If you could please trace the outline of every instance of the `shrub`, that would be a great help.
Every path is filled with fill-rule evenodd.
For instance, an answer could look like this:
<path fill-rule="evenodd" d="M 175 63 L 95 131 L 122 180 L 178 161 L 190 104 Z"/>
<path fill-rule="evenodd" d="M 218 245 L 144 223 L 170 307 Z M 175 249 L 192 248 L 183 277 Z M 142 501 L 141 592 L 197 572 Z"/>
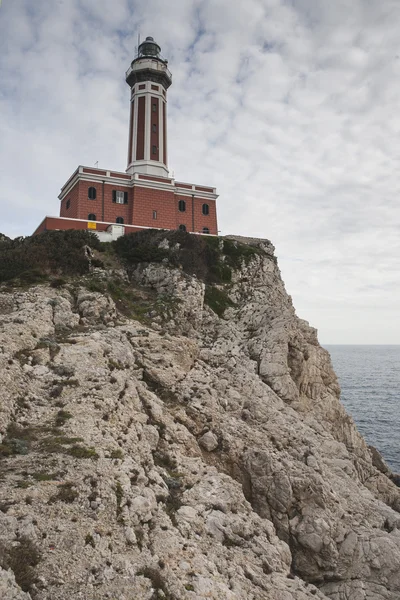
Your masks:
<path fill-rule="evenodd" d="M 57 414 L 55 422 L 56 427 L 60 427 L 64 425 L 67 421 L 73 417 L 74 416 L 70 413 L 66 411 L 62 410 L 59 410 Z"/>
<path fill-rule="evenodd" d="M 98 454 L 96 452 L 94 448 L 89 448 L 82 446 L 78 445 L 74 445 L 65 452 L 68 454 L 76 458 L 85 459 L 96 459 L 98 458 Z"/>
<path fill-rule="evenodd" d="M 234 304 L 225 291 L 221 290 L 216 287 L 212 286 L 206 286 L 204 302 L 220 317 L 221 317 L 226 309 L 230 307 L 234 306 Z"/>
<path fill-rule="evenodd" d="M 39 283 L 50 275 L 58 276 L 65 275 L 80 275 L 89 272 L 90 262 L 84 251 L 84 246 L 89 246 L 96 249 L 100 248 L 100 243 L 96 235 L 92 232 L 84 230 L 69 230 L 67 231 L 49 231 L 36 236 L 7 240 L 0 244 L 0 282 L 9 281 L 18 277 L 23 284 Z"/>
<path fill-rule="evenodd" d="M 10 569 L 13 571 L 17 584 L 21 587 L 24 592 L 30 592 L 36 579 L 35 567 L 39 564 L 41 557 L 40 551 L 34 543 L 27 537 L 21 537 L 17 545 L 9 547 L 0 546 L 0 563 L 3 569 Z"/>
<path fill-rule="evenodd" d="M 140 575 L 151 580 L 152 586 L 155 590 L 163 590 L 164 592 L 165 586 L 165 582 L 163 577 L 159 570 L 155 568 L 146 566 L 142 570 L 137 572 L 137 575 L 140 576 Z"/>
<path fill-rule="evenodd" d="M 52 504 L 59 501 L 66 503 L 73 503 L 78 496 L 79 496 L 78 492 L 74 489 L 73 484 L 69 482 L 59 485 L 57 494 L 54 495 L 49 498 L 48 503 Z"/>
<path fill-rule="evenodd" d="M 121 483 L 117 480 L 115 487 L 115 491 L 117 508 L 116 511 L 117 517 L 121 515 L 122 509 L 123 491 Z"/>
<path fill-rule="evenodd" d="M 262 252 L 259 248 L 240 243 L 234 240 L 226 240 L 222 238 L 207 236 L 197 236 L 181 231 L 146 230 L 124 236 L 113 242 L 115 253 L 129 266 L 133 267 L 142 262 L 160 262 L 166 259 L 171 266 L 180 267 L 188 274 L 195 275 L 205 283 L 229 283 L 232 278 L 232 269 L 240 268 L 242 261 L 248 262 L 253 256 Z M 169 248 L 159 247 L 167 239 Z"/>
<path fill-rule="evenodd" d="M 111 450 L 110 455 L 111 458 L 114 459 L 123 459 L 123 453 L 121 449 L 114 449 L 116 450 Z"/>
<path fill-rule="evenodd" d="M 41 440 L 39 448 L 44 452 L 49 453 L 69 453 L 69 450 L 65 446 L 78 443 L 83 441 L 83 439 L 79 437 L 67 437 L 63 435 L 56 435 L 54 436 L 49 436 Z"/>
<path fill-rule="evenodd" d="M 50 481 L 55 480 L 60 476 L 56 473 L 47 473 L 43 471 L 40 472 L 32 473 L 32 478 L 36 481 L 40 482 L 41 481 Z"/>
<path fill-rule="evenodd" d="M 91 534 L 87 534 L 85 537 L 85 545 L 91 545 L 94 549 L 95 547 L 95 542 L 93 536 Z"/>
<path fill-rule="evenodd" d="M 9 424 L 7 430 L 7 434 L 4 439 L 2 444 L 0 444 L 0 457 L 7 457 L 19 454 L 21 455 L 25 455 L 29 452 L 32 442 L 37 439 L 34 428 L 30 427 L 23 428 L 18 426 L 15 422 Z"/>

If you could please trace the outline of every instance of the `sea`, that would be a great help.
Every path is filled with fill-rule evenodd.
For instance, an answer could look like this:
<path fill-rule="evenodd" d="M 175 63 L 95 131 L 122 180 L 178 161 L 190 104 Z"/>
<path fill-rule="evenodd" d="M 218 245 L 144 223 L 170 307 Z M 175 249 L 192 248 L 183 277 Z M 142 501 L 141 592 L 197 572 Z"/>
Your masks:
<path fill-rule="evenodd" d="M 341 387 L 341 400 L 347 411 L 353 418 L 359 430 L 369 445 L 376 446 L 390 468 L 396 473 L 400 474 L 400 345 L 324 345 L 330 354 L 333 365 Z"/>

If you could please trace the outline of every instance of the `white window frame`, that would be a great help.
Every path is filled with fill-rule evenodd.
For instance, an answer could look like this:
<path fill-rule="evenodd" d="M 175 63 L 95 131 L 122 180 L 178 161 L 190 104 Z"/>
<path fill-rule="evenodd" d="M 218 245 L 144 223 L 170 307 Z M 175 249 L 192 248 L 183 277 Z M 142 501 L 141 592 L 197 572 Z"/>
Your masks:
<path fill-rule="evenodd" d="M 118 191 L 117 189 L 116 194 L 116 203 L 119 204 L 124 204 L 124 192 L 122 191 Z"/>

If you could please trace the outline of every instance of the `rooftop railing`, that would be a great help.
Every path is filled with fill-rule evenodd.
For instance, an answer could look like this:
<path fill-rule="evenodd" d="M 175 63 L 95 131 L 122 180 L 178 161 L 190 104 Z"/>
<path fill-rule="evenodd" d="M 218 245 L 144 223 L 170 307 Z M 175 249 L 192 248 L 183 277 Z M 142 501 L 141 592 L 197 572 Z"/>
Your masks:
<path fill-rule="evenodd" d="M 154 59 L 150 57 L 139 57 L 133 61 L 130 67 L 126 72 L 126 79 L 133 72 L 144 69 L 150 69 L 161 72 L 165 73 L 172 80 L 172 75 L 167 67 L 166 63 L 159 59 Z"/>

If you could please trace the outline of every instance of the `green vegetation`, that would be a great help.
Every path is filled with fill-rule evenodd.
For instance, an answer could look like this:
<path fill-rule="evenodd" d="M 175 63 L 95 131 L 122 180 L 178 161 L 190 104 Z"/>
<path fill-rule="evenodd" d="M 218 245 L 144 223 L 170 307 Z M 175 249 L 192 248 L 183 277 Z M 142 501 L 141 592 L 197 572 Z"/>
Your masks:
<path fill-rule="evenodd" d="M 223 240 L 222 253 L 225 255 L 227 264 L 231 266 L 234 269 L 239 269 L 243 261 L 248 264 L 253 257 L 260 254 L 260 249 L 256 247 L 247 245 L 248 244 L 242 244 L 234 240 L 225 239 Z"/>
<path fill-rule="evenodd" d="M 85 545 L 89 545 L 95 548 L 95 542 L 93 536 L 91 534 L 87 534 L 85 537 Z"/>
<path fill-rule="evenodd" d="M 21 587 L 24 592 L 30 592 L 36 580 L 36 575 L 35 568 L 39 563 L 41 559 L 41 555 L 39 550 L 29 537 L 21 537 L 18 541 L 17 545 L 6 545 L 2 543 L 0 546 L 0 565 L 6 570 L 10 569 L 13 571 L 17 584 Z"/>
<path fill-rule="evenodd" d="M 166 583 L 164 578 L 162 574 L 159 569 L 152 567 L 146 566 L 141 570 L 137 572 L 137 576 L 142 576 L 149 579 L 151 582 L 152 587 L 155 590 L 152 596 L 152 600 L 157 600 L 162 598 L 165 600 L 173 600 L 173 596 L 169 593 L 166 587 Z"/>
<path fill-rule="evenodd" d="M 18 279 L 21 285 L 30 285 L 43 282 L 52 275 L 56 277 L 53 281 L 58 281 L 55 286 L 60 285 L 60 275 L 81 275 L 89 271 L 90 262 L 84 250 L 85 245 L 95 249 L 100 249 L 100 243 L 96 235 L 92 232 L 84 230 L 69 230 L 67 231 L 49 231 L 36 236 L 3 241 L 0 245 L 0 282 L 4 282 Z"/>
<path fill-rule="evenodd" d="M 100 243 L 93 231 L 69 231 L 47 232 L 37 236 L 13 240 L 5 239 L 0 243 L 0 282 L 10 282 L 14 285 L 29 285 L 47 280 L 56 288 L 65 285 L 70 277 L 88 274 L 91 267 L 118 269 L 125 265 L 130 275 L 141 263 L 163 263 L 169 267 L 178 268 L 188 275 L 197 277 L 206 284 L 205 302 L 218 316 L 222 316 L 225 310 L 234 305 L 228 294 L 227 286 L 232 282 L 234 271 L 264 252 L 259 247 L 241 243 L 235 240 L 204 235 L 194 235 L 181 231 L 146 230 L 123 236 L 111 243 Z M 153 290 L 135 289 L 129 282 L 115 278 L 111 279 L 95 272 L 81 281 L 90 291 L 110 295 L 116 304 L 118 312 L 149 325 L 156 316 L 166 320 L 172 319 L 179 308 L 179 302 L 173 295 L 158 294 Z M 56 344 L 44 339 L 38 347 L 48 344 L 52 360 L 59 349 Z M 15 355 L 22 365 L 30 359 L 31 351 L 24 350 Z M 97 256 L 89 260 L 84 246 L 88 246 L 101 254 L 101 261 Z M 70 374 L 68 379 L 56 383 L 60 386 L 77 385 L 77 381 Z M 125 368 L 122 364 L 110 359 L 109 367 L 114 370 Z M 58 373 L 59 366 L 54 366 L 55 373 L 66 378 L 66 373 Z M 58 387 L 53 393 L 60 395 L 62 387 Z M 0 456 L 8 450 L 0 448 Z"/>
<path fill-rule="evenodd" d="M 70 413 L 66 411 L 62 410 L 59 410 L 57 414 L 55 422 L 55 426 L 58 427 L 62 427 L 67 421 L 73 417 L 74 416 Z"/>
<path fill-rule="evenodd" d="M 113 279 L 104 280 L 95 274 L 92 278 L 81 281 L 89 291 L 105 294 L 109 294 L 114 301 L 119 312 L 129 318 L 133 318 L 142 322 L 151 322 L 147 315 L 154 306 L 156 299 L 156 294 L 151 291 L 136 290 L 130 284 L 123 280 Z M 113 365 L 111 360 L 110 368 L 125 368 L 115 364 Z"/>
<path fill-rule="evenodd" d="M 25 489 L 29 488 L 32 484 L 33 483 L 26 480 L 19 480 L 16 485 L 17 488 Z"/>
<path fill-rule="evenodd" d="M 122 509 L 123 491 L 121 483 L 117 480 L 115 487 L 116 503 L 117 505 L 116 514 L 118 518 L 121 515 Z"/>
<path fill-rule="evenodd" d="M 8 426 L 6 435 L 0 447 L 0 457 L 7 457 L 19 454 L 24 455 L 28 454 L 32 444 L 37 438 L 35 429 L 32 427 L 21 427 L 13 422 Z"/>
<path fill-rule="evenodd" d="M 110 457 L 113 459 L 123 459 L 123 453 L 121 449 L 112 449 L 110 453 Z"/>
<path fill-rule="evenodd" d="M 56 473 L 49 473 L 42 471 L 34 473 L 31 475 L 34 480 L 39 482 L 44 481 L 53 481 L 58 479 L 60 474 Z"/>
<path fill-rule="evenodd" d="M 49 498 L 48 504 L 52 504 L 56 502 L 73 503 L 79 495 L 74 486 L 72 482 L 67 482 L 60 485 L 57 493 Z"/>
<path fill-rule="evenodd" d="M 63 435 L 59 435 L 57 430 L 54 430 L 55 435 L 51 435 L 46 437 L 40 441 L 39 447 L 42 452 L 51 453 L 70 453 L 70 449 L 65 447 L 78 442 L 82 442 L 84 440 L 79 437 L 68 437 Z"/>
<path fill-rule="evenodd" d="M 208 285 L 206 287 L 204 300 L 206 305 L 208 305 L 220 318 L 228 307 L 233 307 L 234 305 L 225 291 L 213 286 Z"/>
<path fill-rule="evenodd" d="M 66 276 L 82 275 L 89 272 L 90 265 L 103 269 L 107 260 L 111 260 L 116 268 L 121 261 L 129 267 L 134 268 L 141 263 L 165 262 L 174 267 L 181 267 L 185 273 L 196 276 L 207 283 L 229 283 L 232 278 L 232 270 L 240 268 L 242 261 L 246 263 L 262 251 L 258 248 L 227 239 L 209 236 L 194 235 L 181 231 L 146 230 L 123 236 L 114 242 L 102 245 L 93 232 L 85 230 L 48 231 L 40 235 L 12 240 L 5 238 L 0 245 L 0 282 L 13 281 L 25 285 L 39 283 L 50 278 L 50 284 L 56 288 L 65 285 L 67 281 Z M 126 300 L 126 288 L 118 282 L 105 282 L 99 279 L 93 279 L 87 282 L 88 289 L 103 293 L 107 290 L 114 299 L 122 302 Z M 105 260 L 94 257 L 90 261 L 84 249 L 86 246 L 101 252 Z"/>
<path fill-rule="evenodd" d="M 169 231 L 147 230 L 121 237 L 113 243 L 115 253 L 128 267 L 135 268 L 140 262 L 160 262 L 165 261 L 173 267 L 181 267 L 184 272 L 197 277 L 208 284 L 217 283 L 229 283 L 232 278 L 232 269 L 238 269 L 243 261 L 246 263 L 261 252 L 259 248 L 240 243 L 234 240 L 227 240 L 222 238 L 207 236 L 197 236 L 181 231 Z M 169 247 L 160 246 L 166 239 Z"/>
<path fill-rule="evenodd" d="M 80 437 L 68 437 L 62 434 L 59 428 L 68 420 L 73 416 L 69 413 L 60 409 L 57 415 L 56 420 L 56 426 L 47 425 L 32 427 L 21 427 L 14 423 L 12 423 L 8 426 L 7 433 L 0 447 L 0 457 L 6 458 L 19 454 L 27 454 L 33 449 L 45 453 L 58 453 L 70 455 L 75 458 L 90 459 L 97 459 L 98 455 L 94 448 L 84 446 L 79 443 L 85 441 Z M 46 474 L 42 474 L 42 478 L 37 474 L 32 476 L 37 480 L 47 480 Z M 53 479 L 51 475 L 48 479 Z"/>
<path fill-rule="evenodd" d="M 90 448 L 78 445 L 74 445 L 66 451 L 66 455 L 67 454 L 76 458 L 85 459 L 96 459 L 98 458 L 98 454 L 96 453 L 95 449 L 90 447 Z"/>

